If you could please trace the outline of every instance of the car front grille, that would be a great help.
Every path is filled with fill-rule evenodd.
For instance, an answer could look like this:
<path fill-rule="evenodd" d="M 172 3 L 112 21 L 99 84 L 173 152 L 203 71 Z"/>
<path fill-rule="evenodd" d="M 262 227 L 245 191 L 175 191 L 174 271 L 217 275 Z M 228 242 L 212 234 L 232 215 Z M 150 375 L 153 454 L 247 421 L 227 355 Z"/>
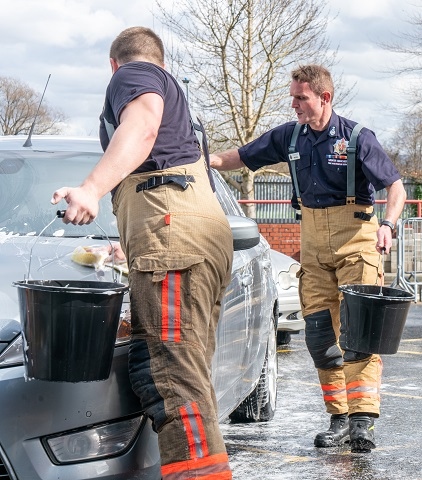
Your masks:
<path fill-rule="evenodd" d="M 0 480 L 11 480 L 11 478 L 9 475 L 3 460 L 0 452 Z"/>

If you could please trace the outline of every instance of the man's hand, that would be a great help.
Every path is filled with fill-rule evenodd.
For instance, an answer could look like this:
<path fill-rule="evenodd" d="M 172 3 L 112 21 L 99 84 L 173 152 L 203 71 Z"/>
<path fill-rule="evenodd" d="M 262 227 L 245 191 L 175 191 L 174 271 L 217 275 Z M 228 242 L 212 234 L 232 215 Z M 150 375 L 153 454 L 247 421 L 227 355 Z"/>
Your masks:
<path fill-rule="evenodd" d="M 376 250 L 381 254 L 386 253 L 384 254 L 389 254 L 392 244 L 392 231 L 390 227 L 386 225 L 381 225 L 377 232 L 377 239 Z"/>
<path fill-rule="evenodd" d="M 60 200 L 64 199 L 68 204 L 65 215 L 63 218 L 63 222 L 67 224 L 71 223 L 75 225 L 79 225 L 90 224 L 97 216 L 99 208 L 99 200 L 92 190 L 82 187 L 77 187 L 73 188 L 69 187 L 62 187 L 54 192 L 51 201 L 53 205 L 57 204 Z"/>
<path fill-rule="evenodd" d="M 124 253 L 120 244 L 121 243 L 113 243 L 112 245 L 108 247 L 108 251 L 109 255 L 106 259 L 105 261 L 108 262 L 113 262 L 117 264 L 125 263 L 127 261 Z"/>

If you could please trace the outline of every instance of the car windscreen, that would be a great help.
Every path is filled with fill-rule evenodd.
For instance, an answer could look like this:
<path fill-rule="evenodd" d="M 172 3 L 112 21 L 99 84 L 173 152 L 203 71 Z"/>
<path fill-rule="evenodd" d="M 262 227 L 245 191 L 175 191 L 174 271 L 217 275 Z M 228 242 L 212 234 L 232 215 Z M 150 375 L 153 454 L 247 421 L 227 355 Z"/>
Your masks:
<path fill-rule="evenodd" d="M 215 192 L 225 214 L 230 215 L 245 216 L 242 210 L 237 201 L 230 190 L 226 182 L 218 171 L 213 169 L 212 171 L 214 179 L 215 187 Z"/>
<path fill-rule="evenodd" d="M 67 203 L 63 200 L 57 205 L 52 205 L 50 201 L 54 191 L 63 186 L 77 187 L 100 159 L 100 153 L 60 152 L 52 152 L 29 150 L 24 152 L 20 151 L 10 151 L 0 150 L 0 233 L 24 235 L 38 235 L 56 216 L 57 209 L 66 209 Z M 100 236 L 105 234 L 111 238 L 118 237 L 116 218 L 112 213 L 111 196 L 107 195 L 100 201 L 100 211 L 95 223 L 82 226 L 66 225 L 59 219 L 55 220 L 42 236 Z"/>

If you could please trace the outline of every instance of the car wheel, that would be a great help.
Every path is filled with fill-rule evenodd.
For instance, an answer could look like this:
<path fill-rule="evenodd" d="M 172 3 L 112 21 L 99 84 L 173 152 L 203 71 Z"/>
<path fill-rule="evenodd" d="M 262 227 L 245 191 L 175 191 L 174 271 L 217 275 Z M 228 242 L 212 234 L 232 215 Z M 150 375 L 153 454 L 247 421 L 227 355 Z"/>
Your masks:
<path fill-rule="evenodd" d="M 277 334 L 277 344 L 280 345 L 286 345 L 290 343 L 291 341 L 291 335 L 289 332 L 285 331 L 278 331 Z"/>
<path fill-rule="evenodd" d="M 271 420 L 274 416 L 276 408 L 277 394 L 277 376 L 278 372 L 276 331 L 275 320 L 271 322 L 272 328 L 267 345 L 267 349 L 264 363 L 259 381 L 257 385 L 250 395 L 245 399 L 229 417 L 233 423 L 264 422 Z"/>

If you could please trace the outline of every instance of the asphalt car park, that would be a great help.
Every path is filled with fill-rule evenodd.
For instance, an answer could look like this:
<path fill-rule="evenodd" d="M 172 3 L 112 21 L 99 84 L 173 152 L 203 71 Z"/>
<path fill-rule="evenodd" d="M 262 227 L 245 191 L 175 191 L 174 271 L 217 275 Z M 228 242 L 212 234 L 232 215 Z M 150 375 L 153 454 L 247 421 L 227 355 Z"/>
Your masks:
<path fill-rule="evenodd" d="M 23 354 L 32 348 L 46 349 L 42 343 L 35 348 L 29 337 L 22 340 L 17 289 L 12 283 L 31 279 L 48 284 L 52 280 L 114 282 L 117 269 L 103 264 L 85 266 L 71 260 L 76 248 L 101 248 L 118 239 L 115 218 L 111 211 L 110 198 L 103 198 L 96 222 L 84 226 L 64 225 L 57 215 L 57 208 L 62 209 L 67 205 L 52 206 L 50 200 L 52 192 L 65 182 L 69 185 L 78 185 L 100 158 L 101 152 L 99 140 L 42 136 L 33 136 L 30 147 L 24 147 L 25 137 L 0 137 L 0 261 L 2 268 L 0 285 L 0 478 L 7 480 L 81 480 L 94 478 L 112 480 L 156 480 L 160 478 L 160 462 L 156 435 L 152 430 L 150 422 L 139 409 L 139 403 L 130 386 L 127 368 L 130 321 L 128 295 L 124 298 L 110 375 L 105 381 L 54 381 L 28 377 Z M 232 422 L 267 421 L 272 419 L 276 410 L 277 377 L 276 336 L 278 309 L 278 296 L 273 276 L 269 245 L 259 233 L 256 223 L 244 216 L 237 202 L 218 173 L 214 172 L 216 194 L 232 228 L 234 249 L 232 280 L 226 292 L 217 334 L 217 346 L 212 368 L 212 376 L 218 402 L 220 421 L 230 418 Z M 119 282 L 127 282 L 126 277 L 119 271 Z"/>
<path fill-rule="evenodd" d="M 278 406 L 273 421 L 269 423 L 234 425 L 227 422 L 223 425 L 223 431 L 233 471 L 233 480 L 341 480 L 422 480 L 422 461 L 420 453 L 422 442 L 422 431 L 419 427 L 422 421 L 422 376 L 421 372 L 422 338 L 422 304 L 411 303 L 408 315 L 398 352 L 391 355 L 382 355 L 384 367 L 381 388 L 381 417 L 375 421 L 375 431 L 377 448 L 369 454 L 351 454 L 347 443 L 344 447 L 320 449 L 313 447 L 313 440 L 316 434 L 328 426 L 328 416 L 325 412 L 316 371 L 306 348 L 303 332 L 295 336 L 289 346 L 280 346 L 278 350 L 279 373 L 278 380 Z"/>

